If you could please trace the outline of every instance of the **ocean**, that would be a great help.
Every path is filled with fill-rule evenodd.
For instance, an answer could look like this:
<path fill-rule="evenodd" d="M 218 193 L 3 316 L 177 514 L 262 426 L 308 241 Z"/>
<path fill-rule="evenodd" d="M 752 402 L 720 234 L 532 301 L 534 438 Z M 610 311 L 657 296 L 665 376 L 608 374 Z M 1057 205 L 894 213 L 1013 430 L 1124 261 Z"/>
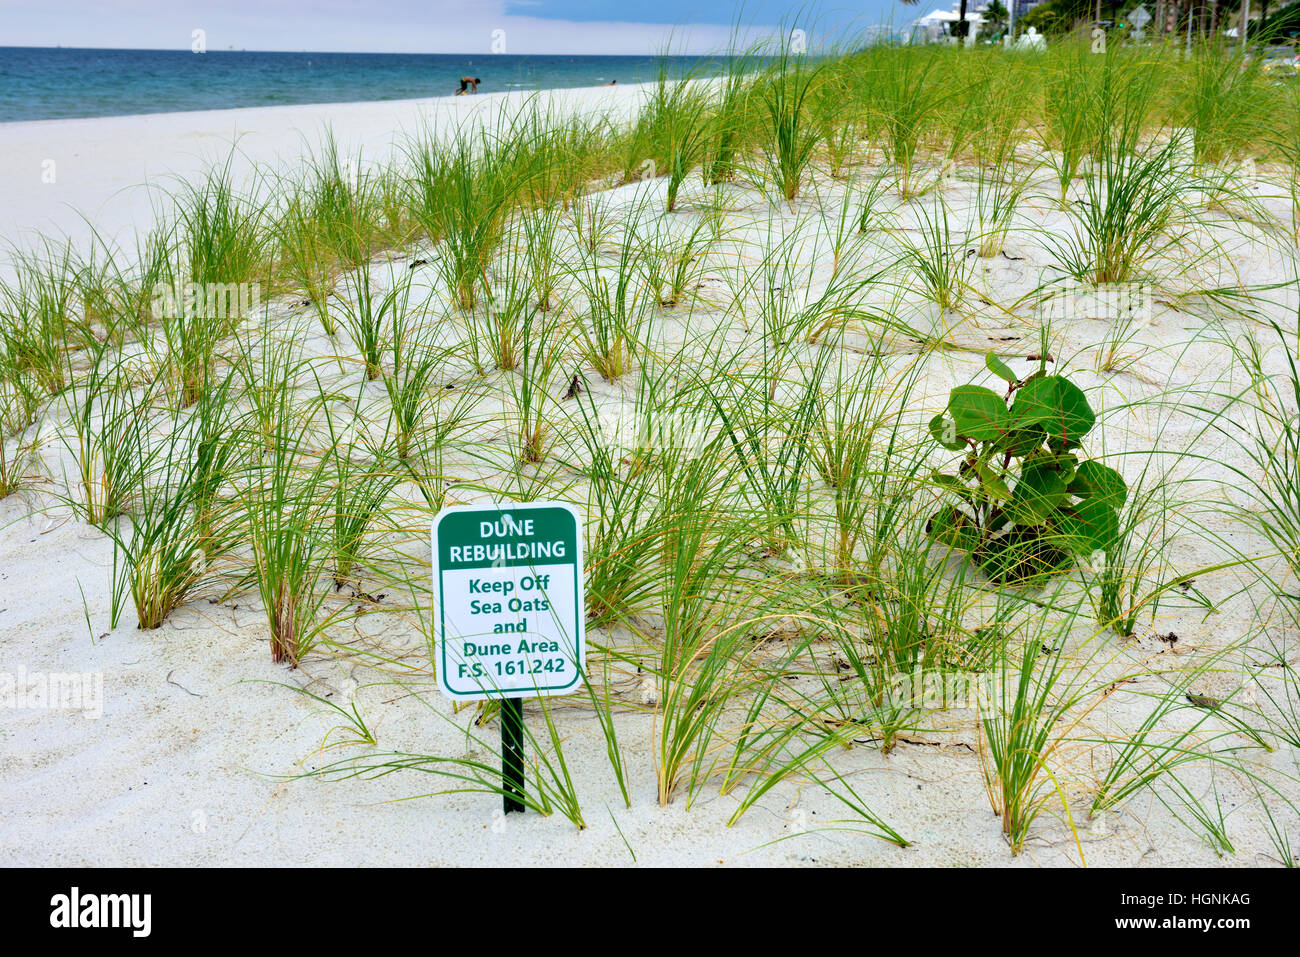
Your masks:
<path fill-rule="evenodd" d="M 662 58 L 650 56 L 482 55 L 314 53 L 213 51 L 197 54 L 187 51 L 0 47 L 0 122 L 298 104 L 390 100 L 455 94 L 461 75 L 480 77 L 479 93 L 562 88 L 649 81 L 657 78 Z M 681 56 L 665 58 L 670 76 L 688 72 L 717 73 L 726 58 Z"/>

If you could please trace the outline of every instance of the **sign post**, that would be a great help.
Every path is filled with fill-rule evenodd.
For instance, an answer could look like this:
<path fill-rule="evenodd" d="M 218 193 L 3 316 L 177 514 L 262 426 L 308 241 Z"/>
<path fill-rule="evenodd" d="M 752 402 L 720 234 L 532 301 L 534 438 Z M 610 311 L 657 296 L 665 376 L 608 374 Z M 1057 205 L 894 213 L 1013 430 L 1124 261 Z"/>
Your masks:
<path fill-rule="evenodd" d="M 523 800 L 525 783 L 524 772 L 524 723 L 521 697 L 503 699 L 501 706 L 503 805 L 505 813 L 522 812 L 526 809 Z"/>
<path fill-rule="evenodd" d="M 568 693 L 579 686 L 585 661 L 583 582 L 580 523 L 576 510 L 566 503 L 529 502 L 482 506 L 451 506 L 440 511 L 433 524 L 435 667 L 440 689 L 454 700 L 501 700 L 504 812 L 524 811 L 524 745 L 523 698 Z"/>
<path fill-rule="evenodd" d="M 1139 5 L 1127 15 L 1127 19 L 1131 26 L 1133 31 L 1132 36 L 1135 42 L 1141 42 L 1144 37 L 1144 30 L 1146 26 L 1152 19 L 1144 6 Z"/>

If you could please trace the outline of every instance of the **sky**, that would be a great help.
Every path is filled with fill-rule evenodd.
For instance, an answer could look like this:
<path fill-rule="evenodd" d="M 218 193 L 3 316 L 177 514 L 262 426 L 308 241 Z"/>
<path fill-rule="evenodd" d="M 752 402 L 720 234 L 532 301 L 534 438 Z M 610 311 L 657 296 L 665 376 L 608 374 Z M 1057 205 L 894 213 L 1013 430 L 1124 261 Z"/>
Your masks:
<path fill-rule="evenodd" d="M 208 50 L 476 53 L 654 54 L 669 48 L 678 53 L 708 53 L 725 49 L 737 22 L 748 28 L 741 42 L 772 34 L 776 25 L 804 29 L 814 49 L 822 39 L 842 41 L 867 24 L 905 24 L 936 5 L 903 6 L 898 0 L 838 0 L 815 7 L 791 0 L 679 0 L 255 0 L 0 0 L 0 46 L 64 46 L 190 50 L 195 30 L 203 30 Z"/>

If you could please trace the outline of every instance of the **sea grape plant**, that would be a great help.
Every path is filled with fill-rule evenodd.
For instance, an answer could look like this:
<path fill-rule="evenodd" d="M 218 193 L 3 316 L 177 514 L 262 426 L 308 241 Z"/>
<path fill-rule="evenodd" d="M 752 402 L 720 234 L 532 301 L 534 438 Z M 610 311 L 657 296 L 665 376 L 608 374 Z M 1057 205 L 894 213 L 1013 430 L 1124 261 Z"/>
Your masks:
<path fill-rule="evenodd" d="M 1080 445 L 1097 420 L 1083 392 L 1063 375 L 1047 375 L 1044 363 L 1022 380 L 992 352 L 985 358 L 988 369 L 1007 383 L 1005 395 L 979 385 L 960 385 L 951 391 L 946 410 L 930 420 L 930 433 L 943 448 L 966 453 L 956 474 L 932 474 L 947 501 L 927 522 L 926 531 L 933 540 L 969 554 L 974 563 L 994 582 L 1024 584 L 1069 567 L 1076 560 L 1113 547 L 1119 533 L 1118 512 L 1128 492 L 1119 472 L 1083 455 Z"/>

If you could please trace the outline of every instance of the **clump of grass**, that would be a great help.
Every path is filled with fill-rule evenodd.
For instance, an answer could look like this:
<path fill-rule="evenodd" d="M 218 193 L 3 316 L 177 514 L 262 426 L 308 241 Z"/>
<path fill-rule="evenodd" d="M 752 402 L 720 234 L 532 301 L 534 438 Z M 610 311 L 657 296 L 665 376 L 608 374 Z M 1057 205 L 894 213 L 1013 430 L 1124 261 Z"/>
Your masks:
<path fill-rule="evenodd" d="M 427 236 L 439 244 L 437 264 L 458 308 L 465 311 L 473 309 L 487 283 L 487 271 L 503 235 L 507 206 L 514 186 L 502 161 L 502 153 L 483 137 L 477 138 L 460 129 L 445 147 L 430 139 L 412 157 L 416 172 L 413 184 L 413 214 Z"/>
<path fill-rule="evenodd" d="M 264 342 L 261 359 L 251 353 L 253 346 L 244 346 L 240 369 L 257 376 L 257 388 L 248 390 L 253 406 L 252 429 L 242 430 L 243 462 L 236 483 L 240 506 L 247 516 L 247 534 L 252 553 L 251 575 L 260 595 L 270 632 L 272 661 L 296 666 L 326 626 L 319 616 L 325 595 L 320 583 L 331 557 L 329 537 L 329 500 L 324 493 L 331 458 L 312 452 L 310 440 L 311 403 L 299 408 L 294 402 L 300 364 L 291 343 Z"/>
<path fill-rule="evenodd" d="M 36 421 L 37 413 L 44 399 L 44 393 L 31 372 L 10 365 L 5 354 L 0 351 L 0 436 L 17 436 Z"/>
<path fill-rule="evenodd" d="M 349 430 L 336 424 L 328 402 L 325 406 L 330 445 L 325 454 L 328 463 L 324 471 L 330 499 L 329 532 L 332 555 L 332 576 L 336 590 L 350 583 L 360 589 L 355 569 L 361 558 L 366 536 L 399 478 L 397 474 L 385 468 L 377 450 Z"/>
<path fill-rule="evenodd" d="M 815 264 L 813 257 L 814 239 L 801 230 L 784 231 L 779 221 L 770 217 L 766 223 L 761 247 L 762 259 L 750 268 L 728 275 L 732 296 L 731 309 L 742 317 L 748 331 L 749 317 L 755 309 L 758 313 L 757 334 L 761 376 L 766 382 L 769 398 L 774 398 L 802 341 L 812 342 L 840 319 L 840 294 L 843 287 L 832 282 L 817 295 L 813 295 Z"/>
<path fill-rule="evenodd" d="M 1045 143 L 1053 152 L 1049 155 L 1059 186 L 1059 201 L 1065 206 L 1070 185 L 1080 169 L 1094 135 L 1093 61 L 1077 45 L 1067 45 L 1054 61 L 1045 78 L 1043 136 Z"/>
<path fill-rule="evenodd" d="M 631 450 L 625 436 L 617 434 L 614 424 L 602 417 L 589 390 L 576 395 L 580 416 L 574 423 L 582 454 L 578 463 L 589 482 L 587 546 L 585 552 L 588 576 L 586 594 L 588 626 L 593 628 L 611 625 L 628 619 L 640 605 L 651 585 L 647 569 L 654 554 L 654 537 L 646 530 L 655 500 L 650 471 L 625 467 L 624 461 Z M 667 392 L 670 384 L 647 367 L 640 378 Z"/>
<path fill-rule="evenodd" d="M 895 494 L 881 484 L 890 473 L 905 483 L 911 467 L 902 464 L 903 443 L 901 412 L 890 417 L 886 405 L 896 399 L 902 409 L 914 372 L 891 381 L 881 361 L 866 361 L 853 370 L 846 368 L 845 352 L 837 349 L 838 355 L 808 372 L 807 393 L 814 405 L 809 440 L 812 465 L 831 491 L 833 507 L 834 566 L 839 574 L 848 576 L 856 563 L 855 555 L 864 536 L 872 536 L 872 520 L 888 523 L 903 517 L 899 511 L 879 507 Z M 880 348 L 883 339 L 877 335 L 872 344 Z M 831 361 L 837 365 L 833 375 L 828 374 Z M 897 461 L 900 466 L 894 471 L 887 467 Z M 889 532 L 889 527 L 880 527 L 876 533 Z"/>
<path fill-rule="evenodd" d="M 931 202 L 920 204 L 918 210 L 918 240 L 902 233 L 903 258 L 929 299 L 945 312 L 958 309 L 968 294 L 974 265 L 970 257 L 977 250 L 970 248 L 967 235 L 955 231 L 947 201 L 937 192 Z"/>
<path fill-rule="evenodd" d="M 205 286 L 250 283 L 261 280 L 267 273 L 270 242 L 264 207 L 257 198 L 240 196 L 233 185 L 232 154 L 224 166 L 209 170 L 202 181 L 196 184 L 184 184 L 176 200 L 176 218 L 184 259 L 185 274 L 181 279 Z"/>
<path fill-rule="evenodd" d="M 343 157 L 332 134 L 327 134 L 320 149 L 307 160 L 305 176 L 299 181 L 283 183 L 280 188 L 289 193 L 289 199 L 275 223 L 276 260 L 278 272 L 306 295 L 326 335 L 334 336 L 336 324 L 328 309 L 328 300 L 340 272 L 360 268 L 381 248 L 410 241 L 414 229 L 405 201 L 403 184 L 393 173 L 364 167 L 360 157 Z"/>
<path fill-rule="evenodd" d="M 612 165 L 609 123 L 603 118 L 552 111 L 539 94 L 529 98 L 508 122 L 501 122 L 491 137 L 491 147 L 498 155 L 507 201 L 524 209 L 566 206 L 583 193 L 592 179 L 608 171 Z"/>
<path fill-rule="evenodd" d="M 942 100 L 937 81 L 932 75 L 941 65 L 938 57 L 918 57 L 900 49 L 883 54 L 873 66 L 869 91 L 869 107 L 874 115 L 873 124 L 889 158 L 897 166 L 899 174 L 898 183 L 900 195 L 909 197 L 912 193 L 914 167 L 923 142 L 936 118 L 937 111 Z"/>
<path fill-rule="evenodd" d="M 1084 198 L 1071 236 L 1055 242 L 1058 260 L 1073 277 L 1096 284 L 1126 283 L 1144 278 L 1147 267 L 1160 256 L 1175 254 L 1186 238 L 1190 220 L 1189 199 L 1195 183 L 1181 158 L 1185 148 L 1177 135 L 1167 143 L 1132 153 L 1115 137 L 1106 137 L 1093 157 L 1093 167 L 1084 177 Z"/>
<path fill-rule="evenodd" d="M 1286 353 L 1288 366 L 1283 381 L 1283 393 L 1292 406 L 1260 402 L 1254 423 L 1244 442 L 1247 455 L 1259 474 L 1237 473 L 1240 485 L 1250 495 L 1251 507 L 1238 510 L 1241 520 L 1265 539 L 1284 562 L 1292 582 L 1300 578 L 1300 422 L 1294 409 L 1300 409 L 1300 373 L 1280 328 L 1275 323 L 1274 330 Z M 1275 590 L 1294 616 L 1300 621 L 1300 599 L 1274 585 Z"/>
<path fill-rule="evenodd" d="M 1202 42 L 1197 44 L 1184 75 L 1186 89 L 1178 101 L 1182 108 L 1178 117 L 1179 124 L 1190 129 L 1193 135 L 1192 150 L 1197 166 L 1220 164 L 1246 155 L 1261 138 L 1260 133 L 1268 107 L 1262 80 L 1262 58 L 1246 56 L 1239 50 L 1226 51 Z"/>
<path fill-rule="evenodd" d="M 239 197 L 232 182 L 231 157 L 223 167 L 209 170 L 200 184 L 185 184 L 177 199 L 176 223 L 179 261 L 169 275 L 170 295 L 159 288 L 153 318 L 162 320 L 169 364 L 178 382 L 181 407 L 196 403 L 206 389 L 213 373 L 218 342 L 234 333 L 244 305 L 256 299 L 251 290 L 269 276 L 270 243 L 265 210 L 255 197 Z"/>
<path fill-rule="evenodd" d="M 389 424 L 398 460 L 406 460 L 419 445 L 418 436 L 425 425 L 432 410 L 437 391 L 434 382 L 448 353 L 432 344 L 429 330 L 420 328 L 422 316 L 417 312 L 408 311 L 404 304 L 396 309 L 392 320 L 391 371 L 385 370 L 383 374 L 385 390 L 389 399 Z M 400 298 L 405 301 L 405 293 Z"/>
<path fill-rule="evenodd" d="M 1130 488 L 1129 497 L 1119 515 L 1118 535 L 1105 551 L 1103 565 L 1090 582 L 1090 594 L 1094 596 L 1097 622 L 1123 639 L 1133 638 L 1140 614 L 1147 609 L 1154 618 L 1159 606 L 1160 588 L 1149 591 L 1145 587 L 1154 571 L 1161 567 L 1169 533 L 1164 520 L 1171 509 L 1167 485 L 1158 478 L 1145 485 L 1148 475 L 1144 473 L 1136 487 Z"/>
<path fill-rule="evenodd" d="M 720 89 L 709 120 L 702 171 L 706 186 L 719 186 L 733 180 L 739 172 L 750 126 L 749 117 L 751 109 L 752 79 L 750 75 L 756 64 L 752 54 L 744 53 L 728 58 L 726 71 L 720 82 Z"/>
<path fill-rule="evenodd" d="M 889 211 L 884 208 L 884 200 L 890 190 L 890 175 L 888 170 L 882 170 L 874 174 L 866 185 L 858 187 L 857 195 L 860 203 L 856 221 L 859 234 L 865 235 L 882 226 L 887 220 Z"/>
<path fill-rule="evenodd" d="M 348 190 L 346 174 L 339 169 L 336 152 L 328 141 L 325 162 L 313 157 L 310 174 L 299 181 L 284 181 L 277 186 L 290 194 L 283 213 L 276 219 L 277 265 L 300 290 L 314 298 L 324 298 L 330 290 L 331 256 L 329 250 L 329 240 L 335 229 L 347 229 L 337 221 L 345 218 L 337 215 L 340 205 L 337 201 Z"/>
<path fill-rule="evenodd" d="M 655 171 L 667 177 L 665 208 L 669 213 L 676 209 L 680 190 L 690 173 L 704 158 L 708 140 L 709 126 L 708 99 L 703 91 L 688 79 L 680 79 L 670 83 L 666 73 L 666 65 L 661 65 L 658 81 L 650 95 L 650 102 L 641 117 L 650 157 L 656 162 Z"/>
<path fill-rule="evenodd" d="M 239 443 L 241 407 L 235 402 L 237 375 L 233 369 L 200 399 L 193 413 L 191 469 L 187 476 L 187 493 L 199 544 L 208 563 L 229 552 L 238 533 L 239 523 L 228 491 L 240 453 Z"/>
<path fill-rule="evenodd" d="M 549 443 L 550 419 L 553 406 L 557 400 L 555 374 L 562 357 L 563 347 L 560 325 L 555 319 L 530 308 L 522 318 L 520 363 L 509 381 L 516 408 L 516 422 L 514 431 L 517 463 L 521 465 L 536 465 L 544 460 Z"/>
<path fill-rule="evenodd" d="M 25 443 L 18 439 L 11 443 L 3 429 L 0 429 L 0 500 L 8 497 L 26 486 L 30 480 L 38 461 L 37 444 L 34 437 Z M 0 379 L 0 394 L 6 388 L 4 382 Z"/>
<path fill-rule="evenodd" d="M 487 353 L 493 367 L 505 371 L 515 370 L 519 363 L 522 346 L 523 324 L 524 317 L 535 307 L 524 298 L 517 296 L 509 296 L 503 300 L 499 300 L 483 311 L 483 317 L 475 336 L 476 343 L 486 343 Z M 478 361 L 479 372 L 483 371 L 482 364 Z"/>
<path fill-rule="evenodd" d="M 1282 122 L 1266 126 L 1265 143 L 1284 160 L 1287 190 L 1291 208 L 1291 236 L 1293 243 L 1300 246 L 1300 88 L 1289 86 L 1287 95 L 1282 104 Z"/>
<path fill-rule="evenodd" d="M 859 607 L 858 632 L 868 640 L 867 647 L 844 641 L 837 643 L 840 657 L 864 698 L 851 717 L 875 733 L 883 754 L 889 754 L 904 734 L 920 725 L 926 703 L 921 685 L 926 675 L 961 674 L 961 661 L 949 661 L 944 651 L 962 635 L 962 615 L 969 601 L 964 570 L 953 579 L 944 574 L 948 554 L 932 554 L 916 524 L 916 481 L 910 476 L 880 480 L 875 492 L 883 496 L 873 531 L 888 530 L 896 537 L 874 543 L 857 571 L 840 577 L 841 585 Z"/>
<path fill-rule="evenodd" d="M 1068 800 L 1048 761 L 1067 738 L 1058 724 L 1081 697 L 1062 682 L 1065 674 L 1064 635 L 1054 635 L 1050 646 L 1037 632 L 1023 636 L 1017 659 L 1010 659 L 996 674 L 991 700 L 981 702 L 981 719 L 984 735 L 981 757 L 991 803 L 998 814 L 1013 854 L 1021 852 L 1032 824 L 1054 791 L 1068 810 Z M 1009 626 L 1010 609 L 1002 592 L 1000 619 Z"/>
<path fill-rule="evenodd" d="M 714 239 L 710 221 L 702 216 L 688 231 L 674 230 L 672 222 L 659 229 L 658 234 L 639 250 L 646 276 L 646 286 L 659 305 L 665 307 L 675 306 L 688 299 L 695 283 L 705 266 L 705 260 Z"/>
<path fill-rule="evenodd" d="M 136 248 L 130 267 L 124 268 L 115 259 L 111 291 L 112 307 L 119 318 L 119 325 L 126 331 L 123 340 L 128 336 L 143 344 L 151 354 L 154 348 L 153 331 L 158 322 L 158 314 L 167 303 L 166 292 L 170 292 L 174 307 L 182 258 L 176 220 L 172 210 L 157 210 L 154 228 L 136 239 Z M 158 364 L 164 364 L 168 361 L 164 355 Z M 179 286 L 183 297 L 183 281 Z M 124 342 L 115 344 L 121 349 Z"/>
<path fill-rule="evenodd" d="M 805 560 L 807 541 L 802 519 L 807 514 L 807 467 L 811 453 L 808 440 L 816 410 L 816 378 L 810 379 L 792 403 L 781 401 L 762 376 L 733 374 L 712 387 L 706 387 L 706 393 L 721 424 L 722 434 L 734 456 L 755 537 L 760 537 L 766 552 L 774 556 L 790 554 L 797 565 Z"/>
<path fill-rule="evenodd" d="M 229 381 L 201 398 L 193 413 L 178 421 L 169 422 L 160 447 L 149 456 L 148 475 L 130 512 L 126 526 L 110 525 L 106 529 L 114 541 L 114 625 L 126 590 L 130 591 L 140 631 L 159 628 L 170 614 L 218 578 L 213 564 L 230 551 L 242 530 L 237 514 L 218 497 L 236 453 L 227 390 Z"/>
<path fill-rule="evenodd" d="M 583 256 L 578 281 L 587 305 L 585 316 L 579 315 L 578 329 L 584 359 L 592 364 L 606 381 L 615 382 L 630 370 L 634 350 L 639 345 L 646 316 L 648 295 L 638 275 L 638 246 L 630 230 L 619 248 L 617 265 L 606 267 L 593 255 Z"/>
<path fill-rule="evenodd" d="M 764 107 L 766 123 L 763 151 L 768 173 L 778 192 L 789 203 L 793 203 L 802 186 L 818 143 L 818 134 L 814 119 L 813 92 L 819 80 L 819 68 L 805 64 L 802 59 L 783 48 L 757 86 L 756 95 Z"/>
<path fill-rule="evenodd" d="M 75 286 L 74 297 L 81 315 L 80 324 L 89 339 L 111 342 L 115 348 L 122 348 L 129 339 L 139 339 L 143 330 L 135 317 L 119 310 L 117 277 L 120 272 L 112 248 L 92 229 L 86 250 L 78 255 L 73 279 Z"/>
<path fill-rule="evenodd" d="M 177 268 L 168 273 L 169 294 L 160 296 L 153 304 L 153 316 L 161 329 L 166 377 L 173 383 L 176 406 L 182 409 L 192 406 L 204 396 L 216 372 L 220 342 L 233 331 L 238 314 L 229 310 L 229 297 L 225 294 L 206 296 L 202 285 L 181 285 L 179 277 L 184 274 Z M 233 296 L 237 311 L 240 300 L 237 290 Z"/>
<path fill-rule="evenodd" d="M 588 256 L 593 256 L 600 251 L 614 227 L 613 217 L 605 199 L 598 194 L 578 197 L 571 204 L 569 210 L 579 249 Z"/>
<path fill-rule="evenodd" d="M 561 211 L 558 206 L 550 205 L 523 212 L 520 239 L 524 245 L 526 260 L 526 272 L 536 306 L 541 312 L 548 312 L 553 308 L 562 273 L 561 222 Z"/>
<path fill-rule="evenodd" d="M 390 269 L 390 286 L 381 292 L 374 290 L 370 264 L 365 264 L 345 275 L 343 283 L 345 290 L 341 307 L 343 321 L 361 355 L 366 380 L 372 381 L 380 378 L 383 371 L 382 358 L 394 326 L 406 313 L 409 305 L 411 274 L 409 270 L 394 275 Z"/>
<path fill-rule="evenodd" d="M 975 109 L 968 115 L 973 127 L 967 137 L 971 157 L 978 166 L 998 170 L 1008 170 L 1015 165 L 1017 149 L 1025 138 L 1027 126 L 1037 120 L 1034 107 L 1039 97 L 1040 78 L 1024 71 L 1008 70 L 1004 60 L 994 57 L 975 59 L 971 65 L 977 69 L 976 83 L 972 90 Z"/>
<path fill-rule="evenodd" d="M 979 225 L 979 255 L 984 258 L 993 257 L 1003 252 L 1016 210 L 1027 187 L 1027 177 L 1018 174 L 1009 167 L 980 167 L 976 190 L 976 206 Z"/>
<path fill-rule="evenodd" d="M 707 450 L 702 455 L 675 454 L 661 466 L 660 534 L 659 603 L 664 629 L 658 644 L 655 747 L 657 789 L 660 805 L 669 804 L 687 782 L 693 790 L 703 783 L 703 773 L 728 700 L 743 677 L 743 630 L 737 626 L 735 600 L 725 595 L 726 569 L 733 560 L 734 546 L 720 532 L 725 523 L 713 495 L 725 465 L 714 452 Z"/>
<path fill-rule="evenodd" d="M 107 354 L 107 347 L 101 347 L 92 358 L 91 366 L 82 381 L 62 394 L 62 404 L 68 416 L 72 436 L 60 430 L 59 437 L 72 456 L 76 470 L 76 480 L 69 483 L 69 503 L 77 515 L 90 525 L 101 526 L 128 512 L 147 474 L 150 451 L 147 439 L 148 400 L 134 391 L 129 372 Z"/>
<path fill-rule="evenodd" d="M 69 384 L 72 353 L 90 344 L 79 331 L 74 317 L 76 292 L 71 249 L 58 250 L 47 242 L 44 257 L 33 252 L 17 253 L 15 259 L 16 279 L 12 285 L 6 284 L 0 292 L 0 335 L 7 365 L 14 374 L 30 377 L 48 397 L 59 393 Z"/>
<path fill-rule="evenodd" d="M 865 122 L 853 97 L 849 80 L 842 71 L 825 69 L 814 86 L 811 98 L 811 111 L 818 129 L 817 140 L 822 146 L 830 176 L 837 180 L 846 179 L 860 147 Z"/>

